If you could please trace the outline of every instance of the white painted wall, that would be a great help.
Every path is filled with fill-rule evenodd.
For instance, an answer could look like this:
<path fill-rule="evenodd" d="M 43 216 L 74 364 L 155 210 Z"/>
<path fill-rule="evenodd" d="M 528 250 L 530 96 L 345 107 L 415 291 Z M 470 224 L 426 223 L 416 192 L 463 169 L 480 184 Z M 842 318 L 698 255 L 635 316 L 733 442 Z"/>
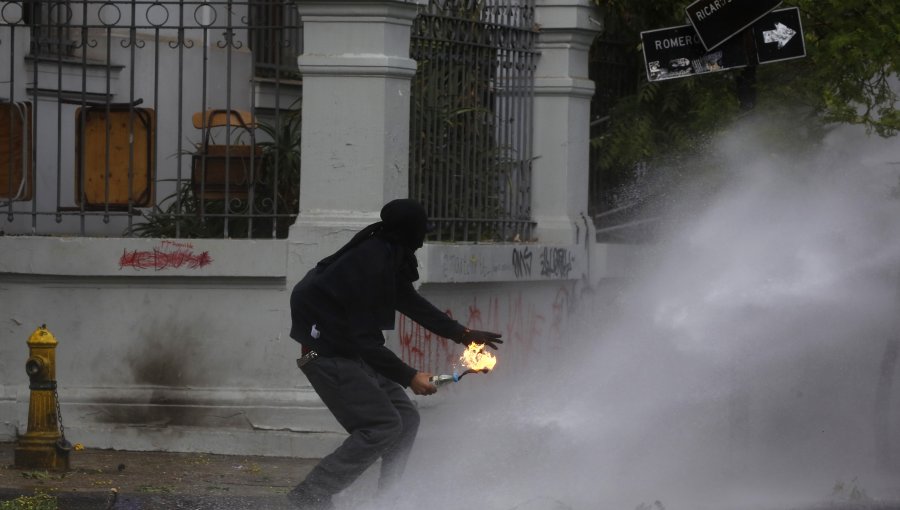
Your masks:
<path fill-rule="evenodd" d="M 92 447 L 276 455 L 317 456 L 329 452 L 344 436 L 295 366 L 298 345 L 289 338 L 289 289 L 307 270 L 376 218 L 385 201 L 407 195 L 408 90 L 415 63 L 408 58 L 409 29 L 418 7 L 415 0 L 299 0 L 304 22 L 305 52 L 298 62 L 304 75 L 303 174 L 300 215 L 287 240 L 189 240 L 0 236 L 0 437 L 13 439 L 27 423 L 26 339 L 43 323 L 59 339 L 57 376 L 67 439 Z M 502 332 L 506 341 L 497 373 L 529 365 L 542 350 L 563 340 L 570 315 L 588 291 L 624 274 L 634 253 L 620 247 L 595 245 L 583 211 L 586 206 L 587 112 L 575 114 L 589 87 L 580 77 L 582 66 L 541 66 L 545 73 L 535 111 L 555 111 L 535 126 L 536 138 L 553 135 L 544 148 L 534 152 L 541 162 L 533 185 L 535 217 L 543 243 L 507 245 L 427 245 L 420 252 L 422 293 L 465 325 Z M 538 1 L 536 20 L 548 27 L 543 47 L 557 59 L 585 59 L 591 9 L 587 0 Z M 387 343 L 416 368 L 443 372 L 457 355 L 452 346 L 400 316 Z M 158 110 L 169 149 L 180 146 L 176 126 L 183 125 L 193 108 L 179 112 Z"/>
<path fill-rule="evenodd" d="M 59 340 L 57 377 L 67 439 L 97 448 L 307 456 L 323 455 L 343 439 L 342 432 L 294 364 L 298 345 L 287 336 L 290 325 L 288 299 L 294 280 L 288 273 L 302 274 L 311 265 L 293 266 L 286 241 L 230 241 L 19 237 L 0 237 L 0 267 L 0 440 L 12 440 L 27 427 L 28 379 L 23 368 L 29 353 L 25 341 L 43 323 Z M 610 272 L 588 276 L 589 267 L 625 267 L 629 252 L 591 263 L 584 246 L 516 245 L 428 245 L 421 250 L 422 293 L 465 325 L 502 332 L 506 341 L 498 371 L 526 366 L 541 349 L 563 340 L 568 319 L 590 282 L 622 275 Z M 416 368 L 444 373 L 459 353 L 456 344 L 440 340 L 401 315 L 394 331 L 388 333 L 388 344 Z M 600 257 L 608 257 L 608 249 L 592 249 Z"/>

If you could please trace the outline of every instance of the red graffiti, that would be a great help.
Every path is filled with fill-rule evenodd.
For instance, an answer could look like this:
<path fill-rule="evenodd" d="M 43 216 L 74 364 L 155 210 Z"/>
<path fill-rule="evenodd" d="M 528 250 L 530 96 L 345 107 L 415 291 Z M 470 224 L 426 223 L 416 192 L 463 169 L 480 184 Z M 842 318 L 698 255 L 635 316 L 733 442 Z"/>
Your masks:
<path fill-rule="evenodd" d="M 451 345 L 457 345 L 449 340 L 434 334 L 402 314 L 398 314 L 398 329 L 401 357 L 406 363 L 420 370 L 436 373 L 450 371 L 460 354 L 455 349 L 451 349 Z M 453 316 L 448 310 L 447 315 Z"/>
<path fill-rule="evenodd" d="M 528 354 L 536 350 L 536 344 L 540 342 L 543 335 L 543 324 L 545 320 L 543 314 L 538 313 L 533 303 L 523 303 L 523 295 L 519 293 L 514 297 L 510 297 L 508 306 L 506 334 L 503 336 L 508 339 L 510 345 L 515 345 L 517 354 L 528 358 Z"/>
<path fill-rule="evenodd" d="M 504 343 L 500 351 L 503 365 L 514 369 L 525 367 L 545 349 L 556 349 L 562 346 L 568 320 L 575 311 L 577 296 L 575 284 L 559 286 L 552 301 L 546 304 L 547 309 L 541 309 L 532 301 L 527 298 L 528 294 L 518 291 L 502 296 L 489 296 L 485 305 L 484 297 L 475 296 L 465 308 L 465 321 L 460 320 L 469 328 L 495 331 L 503 334 Z M 404 315 L 398 314 L 398 333 L 400 357 L 412 367 L 434 373 L 445 373 L 458 367 L 458 360 L 462 347 L 429 331 Z M 447 315 L 454 317 L 452 311 L 446 310 Z"/>
<path fill-rule="evenodd" d="M 186 249 L 193 250 L 194 246 L 190 243 L 186 242 L 172 241 L 168 240 L 164 240 L 159 244 L 163 247 L 185 248 Z"/>
<path fill-rule="evenodd" d="M 567 317 L 574 312 L 569 290 L 565 287 L 561 287 L 557 292 L 556 296 L 552 304 L 552 317 L 549 330 L 550 340 L 557 344 L 561 341 L 562 331 L 563 324 Z"/>
<path fill-rule="evenodd" d="M 213 260 L 207 251 L 198 254 L 193 252 L 191 244 L 163 241 L 160 247 L 149 250 L 124 250 L 119 262 L 120 269 L 128 267 L 139 270 L 148 269 L 159 270 L 185 268 L 195 269 L 204 267 L 211 264 Z"/>
<path fill-rule="evenodd" d="M 558 289 L 554 299 L 549 305 L 548 314 L 541 313 L 533 302 L 526 299 L 522 292 L 515 292 L 502 297 L 492 296 L 487 299 L 487 304 L 476 296 L 465 309 L 465 326 L 469 328 L 501 332 L 505 343 L 502 349 L 504 364 L 513 367 L 523 367 L 543 346 L 557 347 L 564 333 L 566 320 L 573 311 L 572 290 L 564 286 Z M 398 314 L 398 335 L 400 358 L 412 367 L 434 373 L 444 373 L 457 367 L 462 347 L 429 331 L 404 315 Z M 452 317 L 453 313 L 448 309 L 447 314 Z M 507 313 L 501 315 L 501 308 Z"/>
<path fill-rule="evenodd" d="M 500 309 L 500 300 L 496 297 L 492 297 L 489 301 L 487 310 L 486 321 L 483 317 L 482 311 L 478 304 L 477 295 L 474 299 L 473 304 L 468 307 L 468 317 L 466 325 L 469 329 L 473 329 L 497 331 L 501 331 L 499 307 Z"/>

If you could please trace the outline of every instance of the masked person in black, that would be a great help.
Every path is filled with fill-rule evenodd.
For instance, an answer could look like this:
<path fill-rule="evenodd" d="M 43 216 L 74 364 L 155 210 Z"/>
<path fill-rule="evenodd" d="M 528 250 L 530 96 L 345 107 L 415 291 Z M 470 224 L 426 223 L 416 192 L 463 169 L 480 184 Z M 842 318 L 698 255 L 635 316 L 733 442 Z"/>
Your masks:
<path fill-rule="evenodd" d="M 382 459 L 379 488 L 384 489 L 402 474 L 419 425 L 419 413 L 403 388 L 408 387 L 417 395 L 432 395 L 437 389 L 429 380 L 432 374 L 411 368 L 386 346 L 382 330 L 394 329 L 395 312 L 399 311 L 436 334 L 463 344 L 477 342 L 496 349 L 501 334 L 467 329 L 441 311 L 416 292 L 412 284 L 419 278 L 414 252 L 422 246 L 429 227 L 427 215 L 421 204 L 409 199 L 397 199 L 386 204 L 381 211 L 381 221 L 364 228 L 337 252 L 322 260 L 294 288 L 290 299 L 292 320 L 291 337 L 302 344 L 302 356 L 298 364 L 321 399 L 350 436 L 332 453 L 322 459 L 306 478 L 288 494 L 288 498 L 298 509 L 330 509 L 332 496 L 347 487 L 378 459 Z"/>

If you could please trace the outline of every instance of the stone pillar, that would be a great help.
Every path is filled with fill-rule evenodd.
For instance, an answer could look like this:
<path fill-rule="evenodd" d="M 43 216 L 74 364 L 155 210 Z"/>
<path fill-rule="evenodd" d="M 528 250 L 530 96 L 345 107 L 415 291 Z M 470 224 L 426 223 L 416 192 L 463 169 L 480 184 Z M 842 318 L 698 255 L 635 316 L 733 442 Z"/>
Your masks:
<path fill-rule="evenodd" d="M 296 244 L 315 245 L 308 256 L 315 259 L 332 251 L 348 239 L 351 234 L 376 219 L 382 205 L 390 199 L 408 196 L 408 164 L 410 84 L 416 68 L 416 62 L 409 58 L 410 29 L 417 12 L 416 0 L 296 0 L 304 26 L 304 53 L 297 59 L 303 80 L 300 209 L 289 238 Z M 304 264 L 316 261 L 302 256 Z"/>
<path fill-rule="evenodd" d="M 534 156 L 532 191 L 532 215 L 537 224 L 535 235 L 541 242 L 566 244 L 578 242 L 585 235 L 588 197 L 590 101 L 594 91 L 594 84 L 588 77 L 588 52 L 594 37 L 601 30 L 599 13 L 592 0 L 535 0 L 536 23 L 541 27 L 537 45 L 540 54 L 535 74 L 534 111 Z"/>

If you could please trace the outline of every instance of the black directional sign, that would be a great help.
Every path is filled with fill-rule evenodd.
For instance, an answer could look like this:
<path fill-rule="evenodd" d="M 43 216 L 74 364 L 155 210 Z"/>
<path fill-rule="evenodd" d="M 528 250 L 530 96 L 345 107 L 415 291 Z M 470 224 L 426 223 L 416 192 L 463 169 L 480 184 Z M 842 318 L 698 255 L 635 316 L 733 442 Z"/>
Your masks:
<path fill-rule="evenodd" d="M 691 24 L 641 32 L 641 37 L 647 75 L 649 81 L 658 81 L 714 72 L 747 66 L 748 60 L 742 38 L 733 38 L 712 52 L 706 51 Z"/>
<path fill-rule="evenodd" d="M 752 25 L 763 16 L 779 5 L 782 0 L 697 0 L 685 8 L 686 14 L 697 33 L 703 46 L 708 50 L 712 50 L 739 32 Z"/>
<path fill-rule="evenodd" d="M 802 29 L 799 9 L 795 7 L 772 11 L 754 24 L 753 30 L 759 64 L 762 64 L 798 58 L 806 57 L 805 44 Z"/>

